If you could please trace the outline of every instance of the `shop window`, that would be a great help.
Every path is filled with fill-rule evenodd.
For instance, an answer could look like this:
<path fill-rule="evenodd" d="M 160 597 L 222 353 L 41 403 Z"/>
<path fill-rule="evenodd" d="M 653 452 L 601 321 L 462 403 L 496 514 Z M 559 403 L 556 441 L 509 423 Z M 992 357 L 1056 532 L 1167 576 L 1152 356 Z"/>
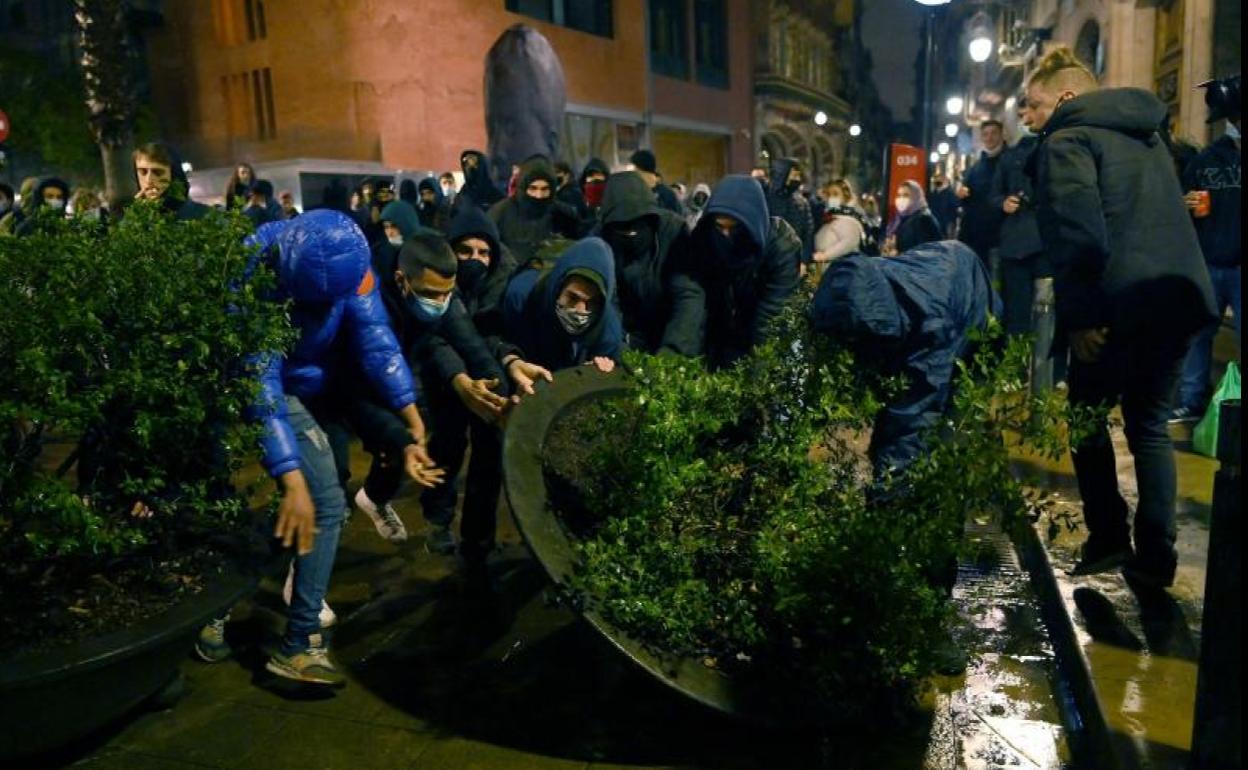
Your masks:
<path fill-rule="evenodd" d="M 655 73 L 681 79 L 689 79 L 689 67 L 687 13 L 685 0 L 649 0 L 651 33 L 650 38 L 651 68 Z"/>
<path fill-rule="evenodd" d="M 695 42 L 695 60 L 697 81 L 704 85 L 727 89 L 729 83 L 728 64 L 727 16 L 725 0 L 695 0 L 694 6 L 696 35 Z"/>
<path fill-rule="evenodd" d="M 613 37 L 613 9 L 614 3 L 610 0 L 505 0 L 505 7 L 507 11 L 583 32 L 603 37 Z"/>

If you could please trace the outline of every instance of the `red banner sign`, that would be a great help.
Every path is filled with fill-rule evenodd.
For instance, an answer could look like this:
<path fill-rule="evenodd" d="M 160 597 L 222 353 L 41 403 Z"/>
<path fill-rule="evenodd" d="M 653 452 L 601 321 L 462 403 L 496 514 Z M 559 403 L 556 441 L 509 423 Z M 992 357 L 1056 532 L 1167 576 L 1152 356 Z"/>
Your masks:
<path fill-rule="evenodd" d="M 886 223 L 892 219 L 896 212 L 894 202 L 898 190 L 905 181 L 916 181 L 925 191 L 927 187 L 927 159 L 922 148 L 894 142 L 887 147 L 885 160 L 886 178 L 885 192 L 887 205 Z"/>

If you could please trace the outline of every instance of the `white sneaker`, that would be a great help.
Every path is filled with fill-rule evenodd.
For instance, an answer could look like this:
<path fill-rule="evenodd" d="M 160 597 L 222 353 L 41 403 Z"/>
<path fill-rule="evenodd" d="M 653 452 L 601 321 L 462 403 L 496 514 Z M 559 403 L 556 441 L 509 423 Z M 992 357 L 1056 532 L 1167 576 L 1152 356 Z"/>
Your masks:
<path fill-rule="evenodd" d="M 384 539 L 392 543 L 403 543 L 409 538 L 406 528 L 391 504 L 387 503 L 380 507 L 372 501 L 361 486 L 354 499 L 354 506 L 365 512 L 373 523 L 379 535 Z"/>
<path fill-rule="evenodd" d="M 323 598 L 318 618 L 321 628 L 327 628 L 336 624 L 337 615 Z M 292 560 L 283 589 L 282 595 L 286 606 L 290 605 L 293 592 L 294 564 Z"/>

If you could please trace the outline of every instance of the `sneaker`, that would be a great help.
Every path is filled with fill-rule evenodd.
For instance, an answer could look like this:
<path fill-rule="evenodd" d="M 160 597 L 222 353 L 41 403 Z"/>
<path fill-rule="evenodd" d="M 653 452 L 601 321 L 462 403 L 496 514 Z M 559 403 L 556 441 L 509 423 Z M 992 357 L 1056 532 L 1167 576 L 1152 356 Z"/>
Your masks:
<path fill-rule="evenodd" d="M 1169 421 L 1171 423 L 1182 423 L 1197 422 L 1204 416 L 1198 410 L 1187 407 L 1178 407 L 1172 411 Z"/>
<path fill-rule="evenodd" d="M 361 486 L 354 499 L 355 507 L 365 512 L 372 522 L 380 536 L 391 543 L 402 543 L 408 539 L 408 533 L 403 523 L 390 503 L 379 506 L 372 501 Z"/>
<path fill-rule="evenodd" d="M 1161 568 L 1145 563 L 1138 557 L 1133 557 L 1127 561 L 1122 570 L 1124 576 L 1128 581 L 1150 589 L 1160 590 L 1171 587 L 1174 582 L 1176 569 L 1172 566 L 1168 568 Z"/>
<path fill-rule="evenodd" d="M 215 663 L 223 661 L 232 654 L 232 650 L 225 637 L 225 627 L 229 614 L 223 617 L 214 619 L 202 627 L 194 646 L 195 653 L 203 661 L 209 663 Z"/>
<path fill-rule="evenodd" d="M 449 525 L 440 525 L 431 523 L 428 527 L 426 534 L 425 548 L 428 553 L 443 556 L 454 555 L 457 549 L 455 537 Z"/>
<path fill-rule="evenodd" d="M 1087 576 L 1116 570 L 1129 560 L 1133 555 L 1130 545 L 1122 542 L 1112 542 L 1108 545 L 1103 545 L 1103 541 L 1090 537 L 1084 544 L 1079 561 L 1066 573 L 1071 576 Z"/>
<path fill-rule="evenodd" d="M 346 685 L 346 680 L 330 658 L 320 634 L 312 634 L 309 639 L 309 647 L 303 651 L 289 656 L 279 651 L 273 654 L 266 663 L 266 668 L 269 672 L 287 679 L 303 683 L 338 688 Z"/>
<path fill-rule="evenodd" d="M 321 628 L 328 628 L 332 626 L 336 623 L 336 614 L 323 598 L 318 618 Z M 284 603 L 288 606 L 290 605 L 293 592 L 294 564 L 292 560 L 283 589 L 282 595 Z"/>

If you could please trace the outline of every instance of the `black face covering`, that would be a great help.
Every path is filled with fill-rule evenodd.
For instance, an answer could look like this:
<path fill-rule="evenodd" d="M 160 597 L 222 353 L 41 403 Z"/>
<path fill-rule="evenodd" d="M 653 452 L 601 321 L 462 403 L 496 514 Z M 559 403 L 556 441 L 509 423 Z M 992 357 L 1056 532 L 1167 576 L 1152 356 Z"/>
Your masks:
<path fill-rule="evenodd" d="M 488 272 L 489 266 L 477 259 L 467 259 L 459 261 L 456 276 L 456 283 L 461 292 L 468 296 L 473 296 Z"/>
<path fill-rule="evenodd" d="M 754 245 L 743 226 L 739 225 L 734 229 L 731 237 L 726 236 L 717 228 L 712 228 L 710 235 L 712 249 L 715 255 L 716 263 L 725 267 L 730 271 L 736 271 L 749 268 L 753 264 L 755 253 Z"/>
<path fill-rule="evenodd" d="M 521 215 L 527 219 L 538 219 L 546 215 L 553 204 L 553 197 L 549 197 L 541 199 L 536 199 L 530 196 L 526 193 L 522 193 L 519 198 L 519 207 Z"/>
<path fill-rule="evenodd" d="M 619 262 L 627 263 L 641 260 L 652 251 L 655 245 L 655 232 L 653 224 L 645 219 L 613 224 L 602 233 L 604 238 Z"/>
<path fill-rule="evenodd" d="M 796 193 L 799 189 L 801 185 L 801 180 L 787 180 L 784 189 L 785 193 L 790 195 Z"/>

